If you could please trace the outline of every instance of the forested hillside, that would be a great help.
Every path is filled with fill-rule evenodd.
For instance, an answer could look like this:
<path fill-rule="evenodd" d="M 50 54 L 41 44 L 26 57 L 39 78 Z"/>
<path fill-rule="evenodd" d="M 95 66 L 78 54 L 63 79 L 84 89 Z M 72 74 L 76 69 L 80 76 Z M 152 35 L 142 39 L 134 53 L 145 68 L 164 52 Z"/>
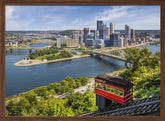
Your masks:
<path fill-rule="evenodd" d="M 132 67 L 131 67 L 124 72 L 120 74 L 121 77 L 131 80 L 134 85 L 133 96 L 135 101 L 136 100 L 146 98 L 152 95 L 160 95 L 160 52 L 158 52 L 154 54 L 146 48 L 142 49 L 134 48 L 130 48 L 125 50 L 126 54 L 125 57 L 127 60 L 127 62 L 131 62 L 132 63 Z"/>
<path fill-rule="evenodd" d="M 89 90 L 82 94 L 78 92 L 77 93 L 73 93 L 73 89 L 87 84 L 90 78 L 86 77 L 77 77 L 74 81 L 72 77 L 68 76 L 63 80 L 59 83 L 53 83 L 46 86 L 41 87 L 33 89 L 25 93 L 20 93 L 22 94 L 18 97 L 13 99 L 6 99 L 7 102 L 6 107 L 6 116 L 73 116 L 93 111 L 97 110 L 96 101 L 96 97 L 94 93 L 94 92 L 89 91 Z M 60 94 L 68 92 L 68 95 L 65 99 L 61 99 L 55 98 L 56 94 Z"/>

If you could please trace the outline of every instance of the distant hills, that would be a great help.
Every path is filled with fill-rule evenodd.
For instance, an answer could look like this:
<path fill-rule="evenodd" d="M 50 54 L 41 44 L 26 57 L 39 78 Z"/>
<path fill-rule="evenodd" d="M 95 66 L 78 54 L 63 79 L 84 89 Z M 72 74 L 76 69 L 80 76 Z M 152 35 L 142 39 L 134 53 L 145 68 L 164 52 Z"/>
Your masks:
<path fill-rule="evenodd" d="M 160 30 L 135 30 L 135 34 L 136 32 L 141 33 L 146 33 L 150 35 L 160 35 Z M 119 32 L 124 34 L 125 32 L 125 30 L 115 30 L 115 32 Z"/>
<path fill-rule="evenodd" d="M 44 30 L 37 30 L 35 31 L 31 30 L 25 31 L 27 30 L 17 31 L 4 31 L 7 33 L 34 33 L 47 32 L 51 33 L 60 34 L 69 33 L 69 35 L 72 31 L 76 31 L 72 29 L 68 30 L 46 30 L 48 31 Z M 143 33 L 147 32 L 146 33 L 154 35 L 160 35 L 160 30 L 135 30 L 135 32 Z M 115 32 L 119 32 L 124 34 L 125 32 L 125 30 L 115 30 Z"/>

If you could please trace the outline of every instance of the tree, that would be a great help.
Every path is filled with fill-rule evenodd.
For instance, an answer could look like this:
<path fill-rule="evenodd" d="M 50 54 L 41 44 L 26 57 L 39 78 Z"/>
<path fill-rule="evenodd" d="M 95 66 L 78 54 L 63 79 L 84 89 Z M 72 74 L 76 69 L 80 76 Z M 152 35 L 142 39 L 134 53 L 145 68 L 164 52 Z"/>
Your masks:
<path fill-rule="evenodd" d="M 73 81 L 73 78 L 70 76 L 68 76 L 64 79 L 69 82 Z"/>
<path fill-rule="evenodd" d="M 34 89 L 34 92 L 39 96 L 41 96 L 46 97 L 47 87 L 48 86 L 44 86 Z"/>
<path fill-rule="evenodd" d="M 81 83 L 81 81 L 78 77 L 75 81 L 77 86 L 78 87 L 82 86 Z"/>
<path fill-rule="evenodd" d="M 18 106 L 17 106 L 20 112 L 24 111 L 24 114 L 21 115 L 26 115 L 29 111 L 30 107 L 31 107 L 29 102 L 26 98 L 22 97 L 21 98 L 19 102 L 18 101 Z"/>
<path fill-rule="evenodd" d="M 37 95 L 34 91 L 30 91 L 26 93 L 24 94 L 26 95 L 24 95 L 27 100 L 28 100 L 32 107 L 33 106 L 38 104 Z"/>
<path fill-rule="evenodd" d="M 142 66 L 146 66 L 150 65 L 150 58 L 152 57 L 150 57 L 152 53 L 150 50 L 149 52 L 147 48 L 142 49 L 136 48 L 126 48 L 125 51 L 126 55 L 125 53 L 126 62 L 132 63 L 133 65 L 132 70 L 133 72 L 138 69 L 138 68 Z"/>
<path fill-rule="evenodd" d="M 83 96 L 80 92 L 77 92 L 69 96 L 68 101 L 69 106 L 71 106 L 76 115 L 81 114 L 83 113 L 84 105 L 85 107 Z"/>
<path fill-rule="evenodd" d="M 98 110 L 98 107 L 96 105 L 96 95 L 92 92 L 88 90 L 84 93 L 84 94 L 85 109 L 83 110 L 86 112 L 90 112 Z"/>

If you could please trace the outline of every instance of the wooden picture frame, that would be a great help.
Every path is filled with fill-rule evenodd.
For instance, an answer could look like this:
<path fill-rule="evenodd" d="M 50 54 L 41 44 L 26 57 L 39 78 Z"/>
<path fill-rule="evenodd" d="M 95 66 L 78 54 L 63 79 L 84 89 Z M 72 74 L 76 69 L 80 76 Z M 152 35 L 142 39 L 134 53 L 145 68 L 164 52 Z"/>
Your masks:
<path fill-rule="evenodd" d="M 164 92 L 165 94 L 165 87 L 164 89 L 165 83 L 165 48 L 165 13 L 164 15 L 165 7 L 165 1 L 163 0 L 0 0 L 0 120 L 3 121 L 54 121 L 52 120 L 59 121 L 63 121 L 67 120 L 72 121 L 84 121 L 88 120 L 91 121 L 95 120 L 108 121 L 112 120 L 113 121 L 161 121 L 165 120 L 165 97 Z M 7 5 L 160 5 L 161 11 L 161 62 L 161 105 L 160 116 L 155 116 L 157 117 L 151 116 L 128 116 L 121 117 L 123 116 L 105 117 L 6 117 L 5 114 L 5 6 Z"/>

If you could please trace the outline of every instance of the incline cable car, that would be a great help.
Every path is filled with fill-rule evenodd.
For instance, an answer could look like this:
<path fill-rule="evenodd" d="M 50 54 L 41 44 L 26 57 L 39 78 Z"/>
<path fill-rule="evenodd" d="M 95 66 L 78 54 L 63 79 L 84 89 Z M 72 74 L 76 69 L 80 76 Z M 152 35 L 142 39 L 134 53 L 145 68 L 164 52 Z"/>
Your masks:
<path fill-rule="evenodd" d="M 96 78 L 95 76 L 95 87 L 96 99 L 97 97 L 96 102 L 98 107 L 100 107 L 100 105 L 103 105 L 103 104 L 101 104 L 106 102 L 102 100 L 104 99 L 105 100 L 105 98 L 110 100 L 113 101 L 117 102 L 121 104 L 125 104 L 129 101 L 133 99 L 133 84 L 128 80 L 124 79 L 120 77 L 114 77 L 103 74 L 99 74 L 99 76 L 98 74 Z M 104 108 L 106 105 L 104 104 Z"/>

